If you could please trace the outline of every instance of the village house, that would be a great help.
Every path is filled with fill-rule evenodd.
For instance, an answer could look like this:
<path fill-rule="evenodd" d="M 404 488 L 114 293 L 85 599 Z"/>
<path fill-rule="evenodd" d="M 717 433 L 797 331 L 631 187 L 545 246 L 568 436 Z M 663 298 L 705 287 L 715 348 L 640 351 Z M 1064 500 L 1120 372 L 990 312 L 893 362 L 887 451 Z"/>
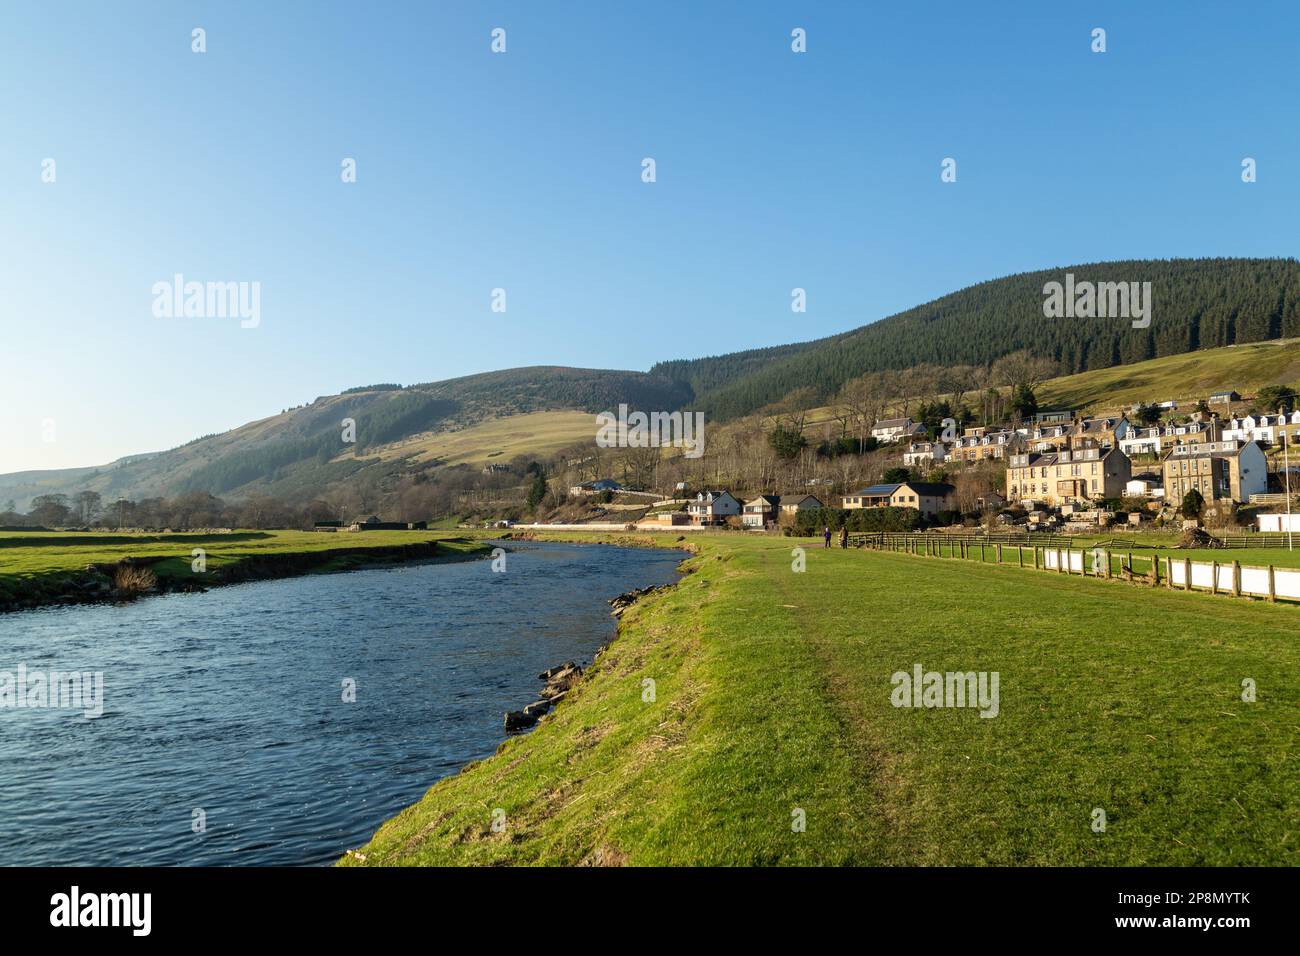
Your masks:
<path fill-rule="evenodd" d="M 687 511 L 693 524 L 702 525 L 717 525 L 724 524 L 727 517 L 741 515 L 742 504 L 726 490 L 703 490 L 687 503 Z"/>
<path fill-rule="evenodd" d="M 793 516 L 797 511 L 821 509 L 824 505 L 821 500 L 810 494 L 797 495 L 784 495 L 780 497 L 779 502 L 780 513 Z"/>
<path fill-rule="evenodd" d="M 1164 431 L 1160 426 L 1152 426 L 1146 427 L 1134 426 L 1119 443 L 1120 450 L 1131 458 L 1141 455 L 1159 455 L 1165 438 Z"/>
<path fill-rule="evenodd" d="M 918 510 L 923 515 L 931 517 L 941 512 L 954 510 L 953 502 L 954 486 L 944 483 L 909 482 L 874 485 L 843 497 L 843 508 L 848 509 L 887 507 L 910 508 Z"/>
<path fill-rule="evenodd" d="M 1002 460 L 1011 450 L 1024 446 L 1024 437 L 1016 432 L 1008 430 L 991 431 L 982 429 L 968 429 L 966 434 L 953 442 L 948 452 L 952 460 L 962 462 L 974 462 L 992 459 Z"/>
<path fill-rule="evenodd" d="M 1067 424 L 1053 423 L 1020 428 L 1017 432 L 1025 439 L 1025 450 L 1032 452 L 1048 452 L 1064 447 L 1069 444 L 1072 425 Z"/>
<path fill-rule="evenodd" d="M 1088 443 L 1045 453 L 1027 452 L 1011 456 L 1006 477 L 1008 500 L 1027 502 L 1039 502 L 1051 508 L 1067 502 L 1085 502 L 1095 498 L 1119 498 L 1132 475 L 1129 457 L 1116 447 L 1105 448 Z"/>
<path fill-rule="evenodd" d="M 622 490 L 622 486 L 617 482 L 611 479 L 600 479 L 581 483 L 569 488 L 569 495 L 580 496 L 598 494 L 604 491 L 618 492 Z"/>
<path fill-rule="evenodd" d="M 904 465 L 909 467 L 942 463 L 947 458 L 947 450 L 942 442 L 913 441 L 903 455 Z"/>
<path fill-rule="evenodd" d="M 1285 439 L 1289 443 L 1293 443 L 1296 435 L 1300 433 L 1300 410 L 1288 415 L 1284 409 L 1280 409 L 1276 415 L 1249 415 L 1231 418 L 1222 435 L 1222 440 L 1247 442 L 1252 441 L 1270 444 L 1279 444 Z"/>
<path fill-rule="evenodd" d="M 764 528 L 777 520 L 780 497 L 773 495 L 762 495 L 743 503 L 742 526 L 749 528 Z"/>
<path fill-rule="evenodd" d="M 924 432 L 923 426 L 915 422 L 909 417 L 878 420 L 871 429 L 871 436 L 881 443 L 891 443 L 920 434 Z"/>
<path fill-rule="evenodd" d="M 1228 404 L 1241 400 L 1240 394 L 1234 390 L 1229 390 L 1211 394 L 1206 402 L 1209 404 Z"/>
<path fill-rule="evenodd" d="M 1257 443 L 1237 440 L 1220 441 L 1176 446 L 1165 455 L 1162 465 L 1165 494 L 1170 502 L 1179 503 L 1190 489 L 1198 491 L 1206 502 L 1225 500 L 1248 503 L 1252 494 L 1261 494 L 1267 492 L 1267 465 L 1263 451 Z"/>
<path fill-rule="evenodd" d="M 1088 418 L 1076 422 L 1071 432 L 1072 438 L 1092 441 L 1101 447 L 1113 447 L 1128 434 L 1132 426 L 1125 415 L 1116 417 Z"/>
<path fill-rule="evenodd" d="M 1039 425 L 1067 424 L 1074 420 L 1076 414 L 1074 410 L 1047 410 L 1037 412 L 1033 417 L 1032 421 L 1034 425 Z"/>

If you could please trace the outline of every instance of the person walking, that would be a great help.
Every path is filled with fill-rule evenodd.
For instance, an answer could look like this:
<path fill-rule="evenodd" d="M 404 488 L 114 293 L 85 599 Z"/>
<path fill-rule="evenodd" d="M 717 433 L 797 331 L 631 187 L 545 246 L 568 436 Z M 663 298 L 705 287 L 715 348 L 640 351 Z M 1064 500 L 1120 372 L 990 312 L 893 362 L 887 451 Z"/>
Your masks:
<path fill-rule="evenodd" d="M 846 525 L 841 527 L 839 538 L 841 548 L 846 549 L 848 545 L 848 530 Z"/>
<path fill-rule="evenodd" d="M 825 548 L 831 548 L 831 532 L 828 526 L 825 526 L 823 534 Z"/>

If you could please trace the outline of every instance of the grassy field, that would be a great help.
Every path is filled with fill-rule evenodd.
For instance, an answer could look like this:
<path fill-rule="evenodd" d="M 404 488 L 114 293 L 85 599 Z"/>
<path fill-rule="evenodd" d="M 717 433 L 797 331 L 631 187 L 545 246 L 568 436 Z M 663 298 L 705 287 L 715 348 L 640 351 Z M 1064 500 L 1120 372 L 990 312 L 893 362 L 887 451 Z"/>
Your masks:
<path fill-rule="evenodd" d="M 321 533 L 297 531 L 238 531 L 226 534 L 152 534 L 0 532 L 0 602 L 36 594 L 61 592 L 60 581 L 92 564 L 114 564 L 127 557 L 138 559 L 162 558 L 149 566 L 161 578 L 208 583 L 212 572 L 251 558 L 284 555 L 311 555 L 342 549 L 377 549 L 440 540 L 440 551 L 454 557 L 482 551 L 484 546 L 463 539 L 447 540 L 448 534 L 429 531 L 384 531 Z M 320 566 L 319 570 L 340 570 L 365 563 L 365 556 L 346 555 Z M 207 573 L 198 575 L 191 569 L 192 553 L 197 547 L 205 551 Z"/>
<path fill-rule="evenodd" d="M 689 541 L 700 550 L 682 584 L 627 611 L 619 635 L 575 692 L 530 734 L 506 740 L 495 756 L 433 786 L 423 800 L 384 825 L 360 853 L 367 864 L 763 864 L 1294 865 L 1300 862 L 1300 781 L 1295 752 L 1300 733 L 1300 609 L 993 566 L 856 550 L 808 548 L 805 573 L 792 571 L 791 540 L 704 534 Z M 1000 713 L 987 720 L 971 709 L 908 709 L 891 706 L 891 675 L 919 663 L 927 670 L 994 671 L 1000 674 Z M 1258 702 L 1241 701 L 1243 678 L 1257 681 Z M 1096 808 L 1106 811 L 1106 831 L 1092 830 Z M 491 829 L 496 809 L 505 812 L 503 832 Z M 806 816 L 804 833 L 791 826 L 798 810 Z"/>

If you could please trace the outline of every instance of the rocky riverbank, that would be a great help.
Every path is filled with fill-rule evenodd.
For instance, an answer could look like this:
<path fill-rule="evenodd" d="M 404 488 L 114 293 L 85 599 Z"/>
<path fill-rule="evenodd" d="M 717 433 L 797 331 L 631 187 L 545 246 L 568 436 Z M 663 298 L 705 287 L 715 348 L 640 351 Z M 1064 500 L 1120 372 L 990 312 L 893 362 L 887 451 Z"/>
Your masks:
<path fill-rule="evenodd" d="M 581 681 L 585 669 L 574 661 L 568 661 L 540 673 L 537 678 L 545 683 L 538 700 L 525 706 L 522 710 L 507 712 L 504 716 L 504 730 L 513 733 L 528 729 L 533 726 L 566 696 L 569 691 Z M 612 616 L 619 617 L 639 599 L 671 586 L 665 585 L 633 589 L 609 600 Z M 607 644 L 597 650 L 596 658 L 608 648 Z"/>

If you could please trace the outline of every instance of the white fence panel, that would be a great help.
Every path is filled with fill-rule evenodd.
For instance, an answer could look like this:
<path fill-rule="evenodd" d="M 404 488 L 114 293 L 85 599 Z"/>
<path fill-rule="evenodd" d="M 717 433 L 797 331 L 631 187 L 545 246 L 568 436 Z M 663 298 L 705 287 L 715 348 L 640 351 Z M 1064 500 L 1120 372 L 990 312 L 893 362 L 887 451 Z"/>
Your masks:
<path fill-rule="evenodd" d="M 1207 589 L 1211 589 L 1213 585 L 1213 568 L 1211 564 L 1197 562 L 1193 562 L 1191 566 L 1192 572 L 1192 586 Z"/>
<path fill-rule="evenodd" d="M 1268 592 L 1268 568 L 1250 567 L 1241 567 L 1241 585 L 1243 593 L 1267 596 Z"/>
<path fill-rule="evenodd" d="M 1172 585 L 1178 587 L 1186 587 L 1186 569 L 1182 561 L 1171 559 L 1168 562 L 1168 578 Z"/>
<path fill-rule="evenodd" d="M 1275 586 L 1277 596 L 1300 600 L 1300 570 L 1286 569 L 1275 569 Z"/>
<path fill-rule="evenodd" d="M 1229 562 L 1228 564 L 1220 564 L 1217 569 L 1217 576 L 1218 580 L 1217 585 L 1219 590 L 1231 593 L 1233 589 L 1234 570 L 1232 566 Z"/>

